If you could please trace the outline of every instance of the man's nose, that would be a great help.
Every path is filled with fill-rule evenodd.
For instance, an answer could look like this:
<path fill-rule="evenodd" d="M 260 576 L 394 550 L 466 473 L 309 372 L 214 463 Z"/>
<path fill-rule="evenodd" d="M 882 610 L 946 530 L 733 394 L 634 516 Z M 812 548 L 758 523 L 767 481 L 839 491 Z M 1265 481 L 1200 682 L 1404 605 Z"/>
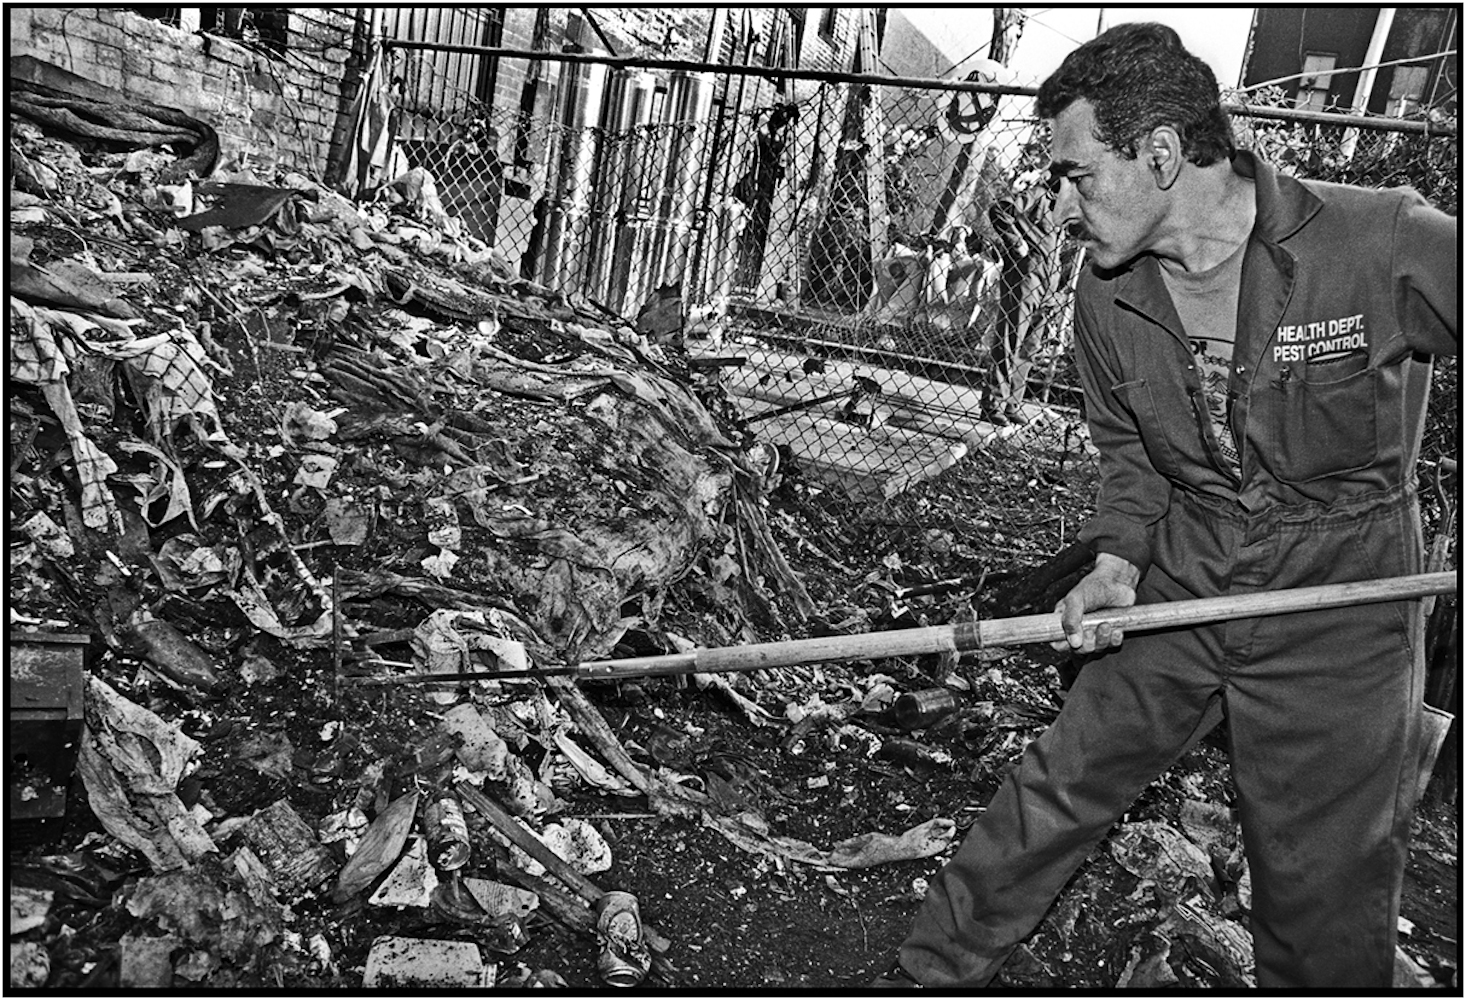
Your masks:
<path fill-rule="evenodd" d="M 1077 197 L 1074 184 L 1066 178 L 1059 178 L 1052 213 L 1052 219 L 1056 228 L 1062 229 L 1067 228 L 1070 224 L 1079 220 Z"/>

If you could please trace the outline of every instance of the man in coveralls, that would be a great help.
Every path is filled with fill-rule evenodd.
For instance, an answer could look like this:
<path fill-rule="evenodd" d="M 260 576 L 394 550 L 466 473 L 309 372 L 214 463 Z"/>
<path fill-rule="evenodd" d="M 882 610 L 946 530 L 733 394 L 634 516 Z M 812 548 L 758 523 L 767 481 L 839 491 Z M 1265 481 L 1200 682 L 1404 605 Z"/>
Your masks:
<path fill-rule="evenodd" d="M 1092 266 L 1077 283 L 1076 354 L 1102 474 L 1096 514 L 1081 534 L 1096 551 L 1095 567 L 1059 604 L 1070 647 L 1094 655 L 1078 676 L 1055 723 L 1028 749 L 951 861 L 937 874 L 894 966 L 875 985 L 984 986 L 1038 922 L 1071 875 L 1138 794 L 1204 732 L 1225 718 L 1253 896 L 1251 920 L 1258 986 L 1389 988 L 1413 804 L 1423 688 L 1423 626 L 1418 601 L 1384 603 L 1132 635 L 1080 629 L 1081 614 L 1109 608 L 1420 573 L 1422 541 L 1414 483 L 1430 379 L 1430 355 L 1459 349 L 1457 223 L 1406 189 L 1376 191 L 1291 179 L 1235 149 L 1212 72 L 1163 25 L 1116 26 L 1072 53 L 1038 93 L 1038 114 L 1052 121 L 1051 172 L 1059 182 L 1055 219 L 1087 249 Z"/>

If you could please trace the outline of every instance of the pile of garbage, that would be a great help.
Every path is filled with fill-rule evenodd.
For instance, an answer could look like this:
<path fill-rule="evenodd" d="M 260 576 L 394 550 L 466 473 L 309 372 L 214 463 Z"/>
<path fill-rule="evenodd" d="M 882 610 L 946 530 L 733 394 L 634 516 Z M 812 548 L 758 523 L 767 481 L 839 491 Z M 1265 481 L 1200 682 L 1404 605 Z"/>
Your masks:
<path fill-rule="evenodd" d="M 265 183 L 249 171 L 189 170 L 152 135 L 76 126 L 50 113 L 14 121 L 9 206 L 10 620 L 14 640 L 53 652 L 57 636 L 89 640 L 84 671 L 71 678 L 85 709 L 69 822 L 89 813 L 99 823 L 72 852 L 11 864 L 27 916 L 11 934 L 46 928 L 51 947 L 27 937 L 12 983 L 52 983 L 51 960 L 73 963 L 67 983 L 165 987 L 182 981 L 219 986 L 340 977 L 326 934 L 299 932 L 301 905 L 419 907 L 514 954 L 536 909 L 599 938 L 643 975 L 668 940 L 635 919 L 632 938 L 588 876 L 609 866 L 608 849 L 587 821 L 552 822 L 571 784 L 646 799 L 664 814 L 699 817 L 743 847 L 849 867 L 935 853 L 951 841 L 951 824 L 829 848 L 781 840 L 754 814 L 726 815 L 698 780 L 634 760 L 565 667 L 609 656 L 786 635 L 814 606 L 781 555 L 765 515 L 775 457 L 729 421 L 720 388 L 692 372 L 677 343 L 522 278 L 443 210 L 429 174 L 413 169 L 359 204 L 295 173 Z M 367 963 L 367 981 L 408 982 L 423 969 L 459 968 L 454 984 L 493 982 L 495 969 L 385 935 Z M 135 925 L 121 938 L 120 967 L 67 952 L 67 908 L 100 905 L 114 894 Z M 520 885 L 467 876 L 454 850 L 488 840 Z M 26 802 L 71 781 L 65 757 L 26 773 Z M 764 724 L 744 677 L 697 677 Z M 412 720 L 393 757 L 370 737 L 374 714 Z M 125 98 L 91 91 L 84 109 L 94 120 L 125 116 Z M 241 797 L 216 783 L 243 767 L 266 783 Z M 59 654 L 37 662 L 57 676 L 77 666 Z M 262 706 L 286 706 L 279 724 L 260 723 Z"/>

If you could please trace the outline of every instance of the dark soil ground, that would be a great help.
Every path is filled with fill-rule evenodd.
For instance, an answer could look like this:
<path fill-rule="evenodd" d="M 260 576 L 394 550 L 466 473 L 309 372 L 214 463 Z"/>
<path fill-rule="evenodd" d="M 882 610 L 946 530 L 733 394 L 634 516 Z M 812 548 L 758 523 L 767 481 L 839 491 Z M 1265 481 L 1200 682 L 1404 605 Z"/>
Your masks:
<path fill-rule="evenodd" d="M 828 872 L 751 855 L 695 821 L 657 817 L 642 800 L 583 792 L 570 795 L 567 813 L 594 821 L 613 851 L 614 866 L 593 878 L 601 886 L 634 892 L 645 921 L 672 941 L 665 963 L 646 985 L 681 989 L 844 990 L 859 988 L 888 963 L 918 907 L 923 882 L 939 868 L 939 858 L 893 863 L 863 870 Z M 869 831 L 900 831 L 937 815 L 970 822 L 1039 725 L 998 732 L 962 713 L 918 738 L 953 754 L 953 766 L 935 767 L 867 757 L 858 746 L 834 748 L 818 736 L 789 746 L 787 727 L 753 727 L 716 694 L 662 678 L 630 684 L 589 684 L 589 694 L 635 757 L 691 773 L 737 772 L 776 832 L 824 846 Z M 227 710 L 183 711 L 184 723 L 205 745 L 193 790 L 222 815 L 246 815 L 284 796 L 312 824 L 328 811 L 339 781 L 316 774 L 320 727 L 338 719 L 362 741 L 346 758 L 343 775 L 410 751 L 438 709 L 420 695 L 399 691 L 330 700 L 326 671 L 304 658 Z M 1047 918 L 997 981 L 1001 986 L 1113 988 L 1141 933 L 1158 918 L 1134 902 L 1138 881 L 1101 848 L 1078 872 Z M 1417 819 L 1401 914 L 1415 927 L 1403 944 L 1412 957 L 1446 984 L 1459 983 L 1459 826 L 1455 808 L 1437 803 L 1434 792 Z M 294 930 L 304 938 L 323 933 L 335 959 L 335 974 L 307 963 L 278 969 L 278 983 L 288 988 L 359 987 L 367 950 L 379 933 L 475 941 L 474 933 L 419 913 L 305 899 L 295 904 Z M 53 950 L 53 987 L 97 989 L 115 984 L 117 940 L 137 922 L 117 908 L 73 905 L 54 915 L 72 930 Z M 500 964 L 500 975 L 550 968 L 576 990 L 604 988 L 596 974 L 596 943 L 537 915 L 529 924 L 530 943 Z M 1127 819 L 1174 819 L 1181 798 L 1228 800 L 1224 752 L 1208 739 L 1140 797 Z M 987 672 L 969 703 L 1024 692 L 1049 704 L 1061 694 L 1058 672 L 1047 651 L 1003 661 L 1000 679 Z M 283 731 L 298 749 L 290 779 L 266 778 L 239 758 L 240 744 L 263 727 Z M 469 814 L 477 850 L 466 873 L 493 878 L 495 853 L 479 818 Z M 79 807 L 50 853 L 72 850 L 99 826 Z M 1183 986 L 1224 986 L 1204 963 L 1176 962 Z M 12 849 L 11 863 L 37 855 Z M 912 681 L 923 679 L 915 664 L 906 667 Z M 163 698 L 154 707 L 177 713 Z"/>

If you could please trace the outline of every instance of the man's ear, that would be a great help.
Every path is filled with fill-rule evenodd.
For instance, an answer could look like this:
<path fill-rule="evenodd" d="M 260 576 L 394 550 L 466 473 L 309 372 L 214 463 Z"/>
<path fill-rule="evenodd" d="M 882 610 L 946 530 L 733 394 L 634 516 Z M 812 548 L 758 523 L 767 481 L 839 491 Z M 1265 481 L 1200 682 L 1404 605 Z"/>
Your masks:
<path fill-rule="evenodd" d="M 1167 190 L 1175 183 L 1184 160 L 1181 140 L 1177 131 L 1169 126 L 1160 126 L 1152 131 L 1145 152 L 1148 164 L 1156 181 L 1157 187 L 1163 190 Z"/>

